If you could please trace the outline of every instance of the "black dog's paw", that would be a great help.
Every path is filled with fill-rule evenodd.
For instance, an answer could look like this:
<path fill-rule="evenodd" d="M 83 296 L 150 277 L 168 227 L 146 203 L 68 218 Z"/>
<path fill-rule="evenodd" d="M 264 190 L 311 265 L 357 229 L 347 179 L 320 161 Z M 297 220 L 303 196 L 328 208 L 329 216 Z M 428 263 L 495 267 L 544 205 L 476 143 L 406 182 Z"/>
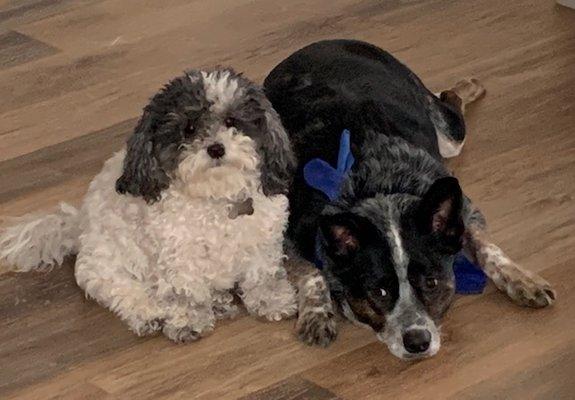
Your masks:
<path fill-rule="evenodd" d="M 296 329 L 298 337 L 301 341 L 309 345 L 317 345 L 323 347 L 327 347 L 334 341 L 337 336 L 337 328 L 335 316 L 332 312 L 325 310 L 319 311 L 315 310 L 313 311 L 304 311 L 299 317 L 296 325 Z"/>

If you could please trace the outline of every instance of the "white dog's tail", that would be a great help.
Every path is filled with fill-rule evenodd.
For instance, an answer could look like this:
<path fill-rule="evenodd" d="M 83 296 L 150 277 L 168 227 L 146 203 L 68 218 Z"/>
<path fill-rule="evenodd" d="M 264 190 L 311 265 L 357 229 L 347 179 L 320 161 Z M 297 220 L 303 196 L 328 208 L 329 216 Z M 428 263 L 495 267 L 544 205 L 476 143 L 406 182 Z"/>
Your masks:
<path fill-rule="evenodd" d="M 0 263 L 4 264 L 12 270 L 20 272 L 50 268 L 57 264 L 61 264 L 65 256 L 77 252 L 80 231 L 78 210 L 69 204 L 61 203 L 58 210 L 51 214 L 43 215 L 32 214 L 15 219 L 13 225 L 0 229 Z"/>

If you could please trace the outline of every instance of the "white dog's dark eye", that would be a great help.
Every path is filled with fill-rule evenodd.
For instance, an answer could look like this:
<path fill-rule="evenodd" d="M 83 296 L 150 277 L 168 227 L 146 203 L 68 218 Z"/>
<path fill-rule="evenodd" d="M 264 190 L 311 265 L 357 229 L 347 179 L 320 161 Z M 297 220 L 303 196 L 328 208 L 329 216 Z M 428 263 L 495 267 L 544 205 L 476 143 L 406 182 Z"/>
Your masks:
<path fill-rule="evenodd" d="M 383 297 L 387 296 L 387 291 L 384 289 L 382 287 L 380 290 L 382 298 Z"/>
<path fill-rule="evenodd" d="M 187 136 L 191 136 L 195 131 L 195 127 L 193 123 L 193 121 L 188 121 L 185 128 L 184 129 L 184 134 Z"/>
<path fill-rule="evenodd" d="M 438 286 L 438 280 L 434 278 L 427 278 L 425 283 L 427 287 L 427 288 L 432 289 Z"/>
<path fill-rule="evenodd" d="M 234 127 L 235 127 L 237 122 L 235 118 L 229 117 L 224 120 L 224 125 L 229 128 Z"/>

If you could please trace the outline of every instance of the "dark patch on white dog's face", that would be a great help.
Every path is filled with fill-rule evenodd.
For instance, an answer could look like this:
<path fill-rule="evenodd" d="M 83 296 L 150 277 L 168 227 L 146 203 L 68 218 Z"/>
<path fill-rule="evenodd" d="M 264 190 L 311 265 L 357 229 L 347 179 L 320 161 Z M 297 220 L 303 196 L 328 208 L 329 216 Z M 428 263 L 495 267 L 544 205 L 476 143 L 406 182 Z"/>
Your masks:
<path fill-rule="evenodd" d="M 180 170 L 187 166 L 180 165 L 186 159 L 190 167 L 203 168 L 227 166 L 231 168 L 244 169 L 254 168 L 258 170 L 258 179 L 265 194 L 286 193 L 295 162 L 287 136 L 278 117 L 260 87 L 230 69 L 218 69 L 213 71 L 190 71 L 168 83 L 147 105 L 133 134 L 128 141 L 123 173 L 116 185 L 118 192 L 143 197 L 148 203 L 159 199 L 162 191 L 168 187 L 179 172 L 191 178 L 190 185 L 194 185 L 194 179 L 206 177 Z M 216 179 L 218 175 L 214 173 L 212 178 Z"/>
<path fill-rule="evenodd" d="M 349 318 L 371 327 L 397 357 L 408 359 L 427 357 L 436 353 L 440 346 L 438 324 L 451 303 L 454 292 L 454 281 L 452 269 L 453 255 L 460 249 L 463 232 L 461 217 L 462 193 L 455 178 L 443 178 L 436 181 L 421 199 L 410 196 L 378 196 L 362 201 L 345 211 L 345 203 L 326 207 L 320 221 L 322 236 L 322 247 L 331 286 L 345 313 Z"/>

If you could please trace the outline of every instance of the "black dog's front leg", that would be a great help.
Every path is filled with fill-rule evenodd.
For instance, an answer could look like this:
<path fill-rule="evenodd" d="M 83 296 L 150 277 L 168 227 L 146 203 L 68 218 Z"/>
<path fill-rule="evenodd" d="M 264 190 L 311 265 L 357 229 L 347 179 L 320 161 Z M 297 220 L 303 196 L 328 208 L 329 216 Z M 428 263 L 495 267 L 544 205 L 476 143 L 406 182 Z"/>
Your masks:
<path fill-rule="evenodd" d="M 492 241 L 487 233 L 485 220 L 481 212 L 470 203 L 467 215 L 464 243 L 464 249 L 466 253 L 485 273 L 491 279 L 498 289 L 504 292 L 517 304 L 536 308 L 549 306 L 553 304 L 556 298 L 555 292 L 549 283 L 539 275 L 524 268 L 512 260 Z"/>
<path fill-rule="evenodd" d="M 300 340 L 309 345 L 318 345 L 324 347 L 328 346 L 337 336 L 337 329 L 333 305 L 326 280 L 314 265 L 300 256 L 293 246 L 288 245 L 286 250 L 287 258 L 285 266 L 290 281 L 298 291 L 298 319 L 296 325 L 296 331 Z"/>

